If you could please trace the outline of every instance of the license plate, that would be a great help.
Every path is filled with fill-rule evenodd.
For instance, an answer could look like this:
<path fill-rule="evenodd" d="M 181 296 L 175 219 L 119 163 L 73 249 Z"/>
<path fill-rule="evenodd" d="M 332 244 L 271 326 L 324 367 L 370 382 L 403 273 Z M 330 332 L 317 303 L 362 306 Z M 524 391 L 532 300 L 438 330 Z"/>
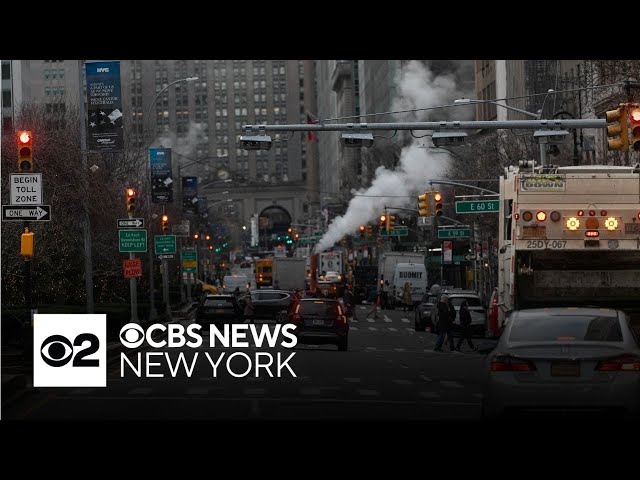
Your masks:
<path fill-rule="evenodd" d="M 217 313 L 223 313 L 226 311 L 223 309 L 218 309 L 214 312 Z"/>
<path fill-rule="evenodd" d="M 551 366 L 551 376 L 568 377 L 575 377 L 580 376 L 580 366 L 578 362 L 554 362 Z"/>
<path fill-rule="evenodd" d="M 324 320 L 320 320 L 316 319 L 317 320 L 313 320 L 313 325 L 324 325 Z"/>

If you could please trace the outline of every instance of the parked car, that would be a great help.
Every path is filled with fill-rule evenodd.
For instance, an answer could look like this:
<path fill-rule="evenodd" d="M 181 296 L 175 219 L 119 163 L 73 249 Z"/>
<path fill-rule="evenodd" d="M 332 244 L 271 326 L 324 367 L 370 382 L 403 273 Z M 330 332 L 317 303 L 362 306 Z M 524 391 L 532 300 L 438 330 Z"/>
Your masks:
<path fill-rule="evenodd" d="M 295 333 L 300 344 L 335 344 L 340 351 L 346 351 L 348 347 L 349 322 L 344 308 L 337 299 L 324 299 L 302 298 L 295 303 L 289 315 L 289 321 L 296 325 Z"/>
<path fill-rule="evenodd" d="M 513 411 L 542 412 L 617 412 L 637 417 L 640 413 L 640 343 L 631 328 L 631 320 L 624 312 L 612 309 L 575 307 L 571 308 L 554 307 L 522 310 L 512 312 L 496 347 L 486 358 L 485 367 L 486 384 L 482 404 L 482 415 L 490 418 Z"/>
<path fill-rule="evenodd" d="M 459 312 L 462 302 L 466 299 L 471 316 L 471 328 L 474 335 L 485 336 L 487 313 L 482 303 L 480 296 L 473 291 L 455 290 L 451 291 L 443 290 L 442 293 L 448 295 L 450 301 L 453 305 L 456 311 L 456 317 L 454 321 L 453 328 L 454 334 L 460 331 L 460 319 Z M 431 309 L 431 321 L 435 327 L 431 330 L 437 334 L 437 301 Z"/>
<path fill-rule="evenodd" d="M 437 296 L 426 293 L 423 296 L 421 301 L 415 310 L 414 321 L 415 331 L 425 331 L 428 326 L 433 332 L 433 325 L 431 319 L 432 310 L 437 303 L 438 299 Z"/>
<path fill-rule="evenodd" d="M 228 294 L 208 294 L 203 299 L 196 311 L 195 322 L 202 325 L 202 330 L 207 330 L 210 324 L 228 323 L 239 322 L 243 321 L 243 312 L 235 296 Z"/>
<path fill-rule="evenodd" d="M 297 297 L 293 292 L 282 290 L 271 290 L 261 289 L 250 292 L 252 302 L 254 309 L 253 319 L 272 319 L 278 321 L 284 321 L 286 316 Z M 244 293 L 238 297 L 238 301 L 243 310 L 246 303 L 246 298 L 248 294 Z"/>

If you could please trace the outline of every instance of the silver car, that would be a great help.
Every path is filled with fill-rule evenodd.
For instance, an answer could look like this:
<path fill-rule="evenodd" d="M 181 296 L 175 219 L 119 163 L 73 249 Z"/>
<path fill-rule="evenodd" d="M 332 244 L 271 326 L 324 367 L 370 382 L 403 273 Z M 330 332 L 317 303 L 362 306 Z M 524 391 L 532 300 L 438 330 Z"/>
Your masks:
<path fill-rule="evenodd" d="M 630 319 L 622 311 L 600 308 L 556 308 L 525 309 L 511 313 L 495 349 L 488 354 L 485 365 L 486 387 L 482 404 L 483 416 L 490 418 L 514 411 L 525 412 L 599 412 L 620 413 L 636 417 L 640 410 L 640 345 L 630 327 Z"/>

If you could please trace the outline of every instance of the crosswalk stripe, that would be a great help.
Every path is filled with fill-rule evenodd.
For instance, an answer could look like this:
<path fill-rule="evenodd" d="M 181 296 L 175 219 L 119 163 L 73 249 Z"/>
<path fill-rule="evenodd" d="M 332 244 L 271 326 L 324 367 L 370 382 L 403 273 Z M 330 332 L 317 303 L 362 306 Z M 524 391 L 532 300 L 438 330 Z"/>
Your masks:
<path fill-rule="evenodd" d="M 366 320 L 370 323 L 374 323 L 375 320 L 373 318 L 369 318 Z"/>
<path fill-rule="evenodd" d="M 358 391 L 360 395 L 365 396 L 379 396 L 380 394 L 377 390 L 359 389 Z"/>
<path fill-rule="evenodd" d="M 406 351 L 406 349 L 401 347 L 398 347 L 393 349 L 398 352 L 402 352 Z"/>
<path fill-rule="evenodd" d="M 401 321 L 405 323 L 410 323 L 410 320 L 407 318 L 401 318 Z"/>
<path fill-rule="evenodd" d="M 375 327 L 368 327 L 368 329 L 373 331 L 377 331 L 377 328 Z"/>
<path fill-rule="evenodd" d="M 395 331 L 393 332 L 397 331 L 397 329 L 393 327 L 388 327 L 389 332 L 390 331 Z"/>
<path fill-rule="evenodd" d="M 384 321 L 387 323 L 391 323 L 392 322 L 391 318 L 389 318 L 386 314 L 384 317 Z"/>

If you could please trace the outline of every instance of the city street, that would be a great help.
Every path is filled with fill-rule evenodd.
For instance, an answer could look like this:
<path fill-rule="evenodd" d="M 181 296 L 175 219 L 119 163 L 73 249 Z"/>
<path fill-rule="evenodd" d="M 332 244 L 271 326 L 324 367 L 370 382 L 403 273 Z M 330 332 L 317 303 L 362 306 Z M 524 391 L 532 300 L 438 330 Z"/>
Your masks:
<path fill-rule="evenodd" d="M 370 305 L 357 308 L 358 320 L 351 323 L 349 351 L 339 352 L 335 346 L 296 346 L 289 364 L 298 377 L 293 378 L 287 369 L 283 369 L 281 378 L 270 378 L 263 369 L 259 377 L 234 378 L 224 371 L 225 360 L 218 369 L 219 376 L 214 378 L 211 366 L 203 354 L 207 350 L 215 360 L 223 349 L 208 349 L 209 334 L 205 333 L 203 346 L 197 349 L 185 348 L 168 349 L 173 360 L 183 351 L 189 363 L 196 350 L 200 356 L 189 379 L 182 365 L 175 378 L 171 377 L 168 366 L 153 367 L 153 373 L 164 372 L 164 378 L 137 378 L 129 368 L 125 372 L 126 378 L 121 378 L 119 357 L 109 356 L 108 383 L 107 388 L 42 388 L 33 391 L 3 411 L 4 419 L 261 419 L 423 419 L 427 420 L 480 419 L 482 355 L 468 351 L 468 346 L 463 346 L 463 353 L 433 352 L 436 335 L 413 331 L 413 312 L 381 310 L 378 319 L 364 319 Z M 283 361 L 292 351 L 281 347 L 271 349 L 262 347 L 260 351 L 281 352 Z M 231 363 L 237 373 L 245 371 L 246 362 Z M 251 356 L 255 348 L 240 350 Z M 133 362 L 136 353 L 129 355 Z"/>

